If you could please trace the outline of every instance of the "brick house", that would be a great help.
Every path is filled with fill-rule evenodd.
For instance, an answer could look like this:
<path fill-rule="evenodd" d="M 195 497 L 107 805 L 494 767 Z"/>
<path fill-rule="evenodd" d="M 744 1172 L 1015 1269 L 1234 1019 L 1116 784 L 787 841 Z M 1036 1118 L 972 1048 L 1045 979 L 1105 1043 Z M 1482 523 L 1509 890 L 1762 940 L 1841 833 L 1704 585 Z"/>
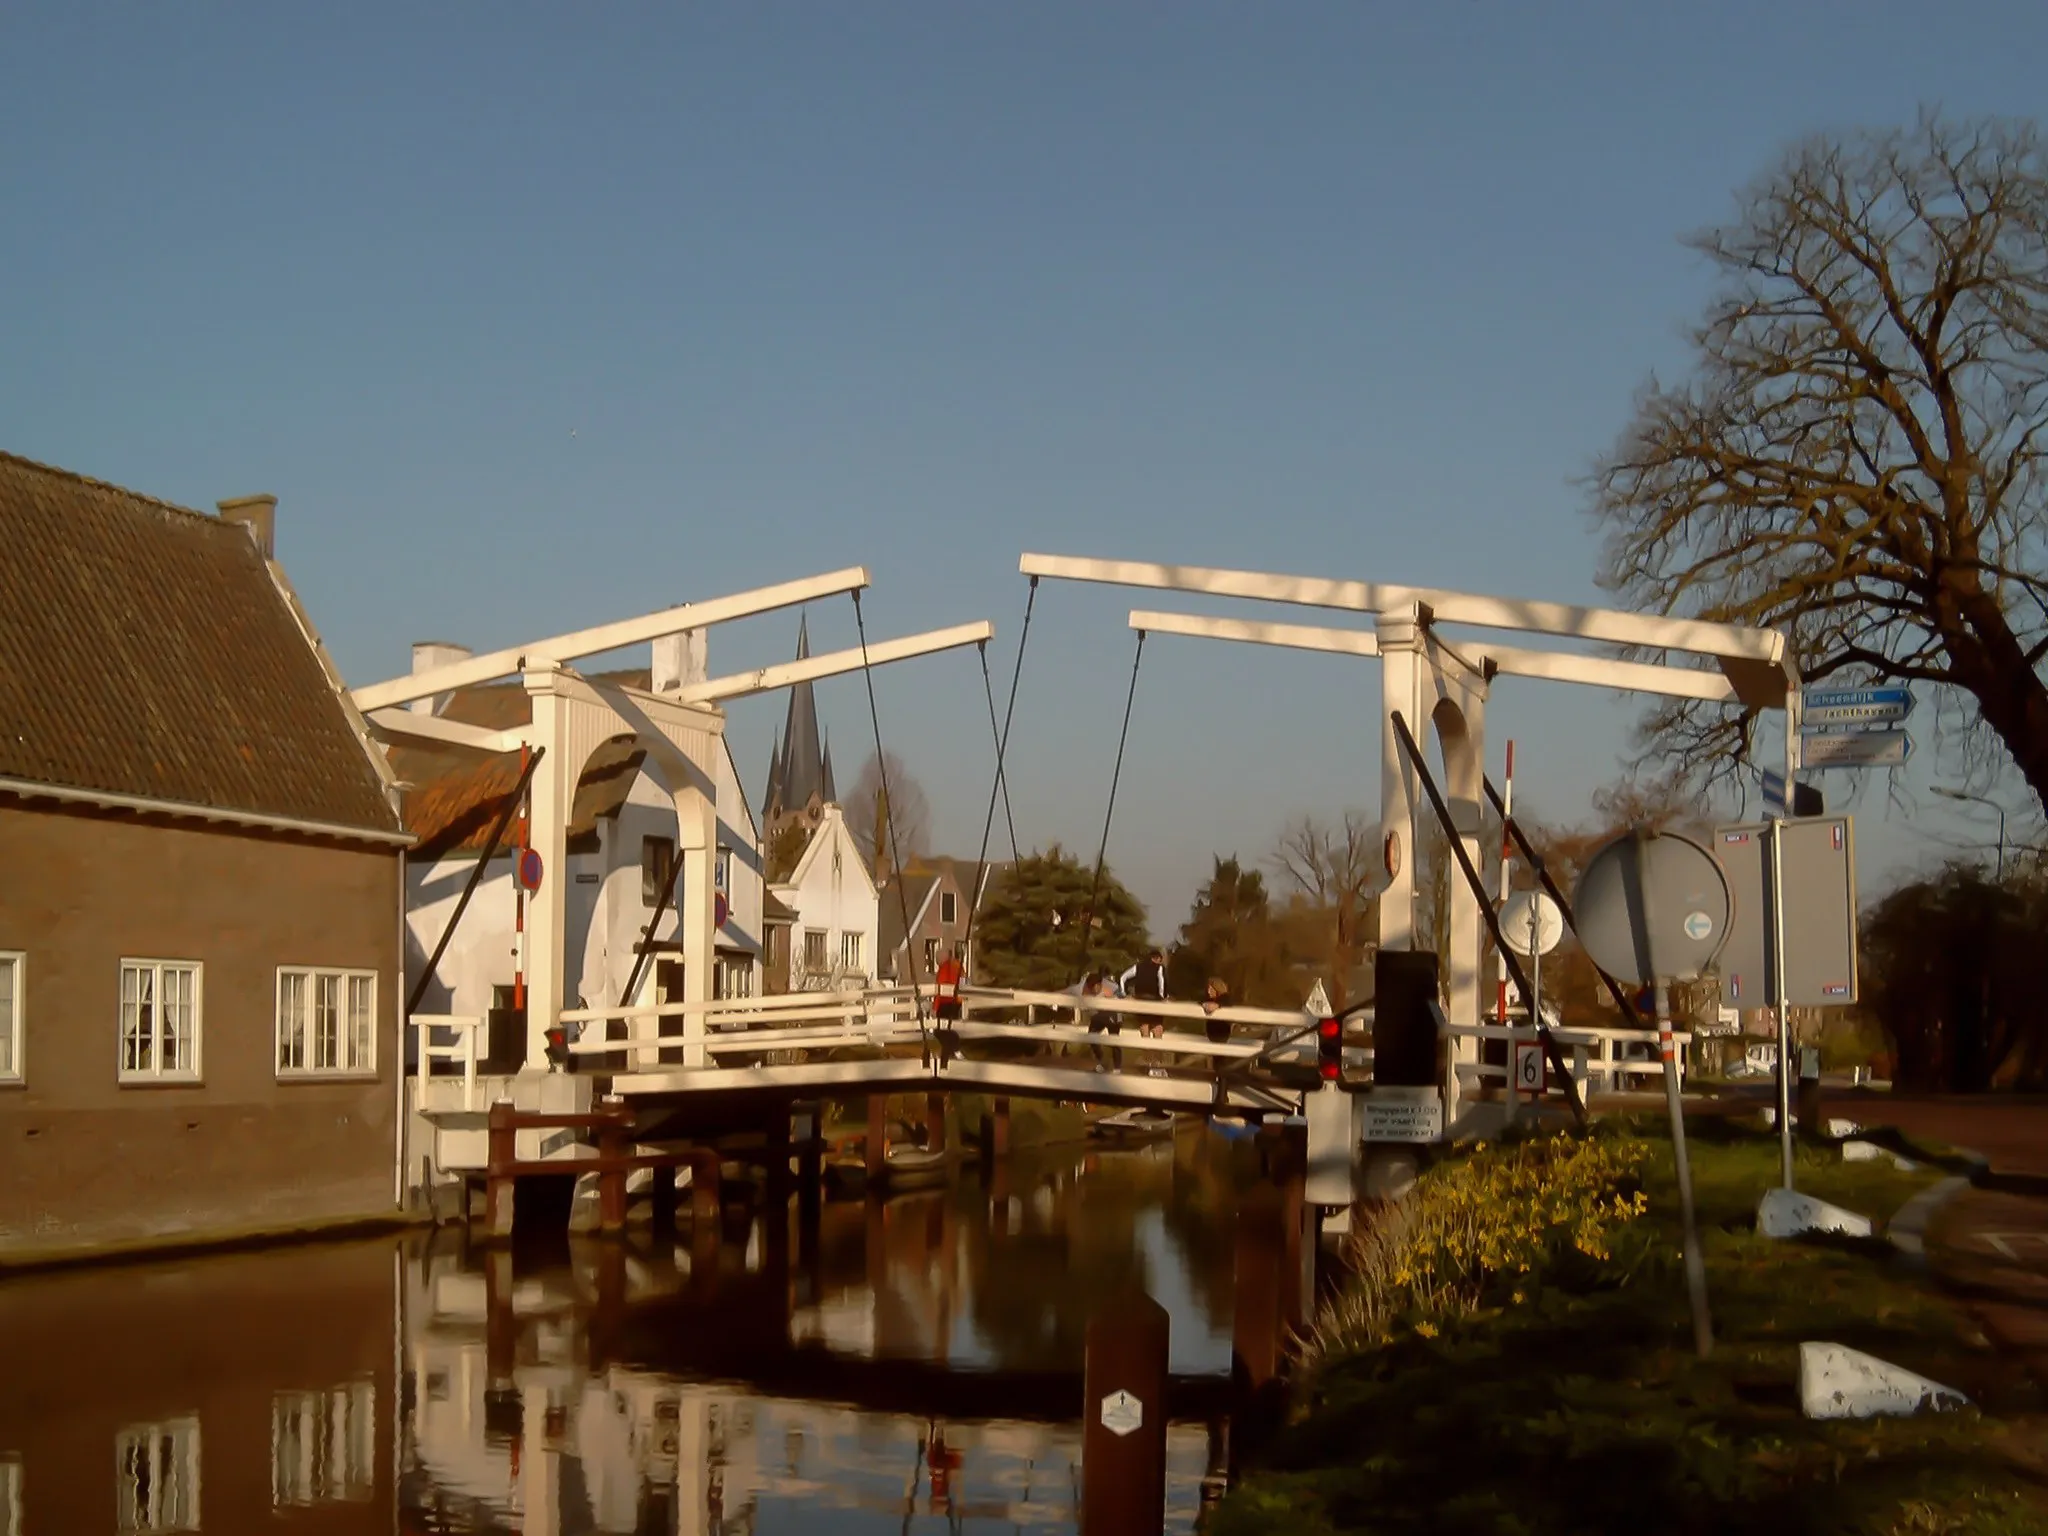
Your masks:
<path fill-rule="evenodd" d="M 879 922 L 883 954 L 880 977 L 899 984 L 932 982 L 941 956 L 950 948 L 960 950 L 970 978 L 973 974 L 965 890 L 976 882 L 977 862 L 943 857 L 913 859 L 903 873 L 900 895 L 894 878 L 884 883 L 878 894 Z M 1004 865 L 991 864 L 980 868 L 982 900 Z M 909 914 L 909 941 L 905 940 L 905 911 Z"/>
<path fill-rule="evenodd" d="M 0 837 L 0 1263 L 117 1246 L 139 1246 L 389 1216 L 396 1207 L 403 846 L 395 787 L 273 554 L 274 497 L 224 502 L 214 517 L 0 453 Z"/>

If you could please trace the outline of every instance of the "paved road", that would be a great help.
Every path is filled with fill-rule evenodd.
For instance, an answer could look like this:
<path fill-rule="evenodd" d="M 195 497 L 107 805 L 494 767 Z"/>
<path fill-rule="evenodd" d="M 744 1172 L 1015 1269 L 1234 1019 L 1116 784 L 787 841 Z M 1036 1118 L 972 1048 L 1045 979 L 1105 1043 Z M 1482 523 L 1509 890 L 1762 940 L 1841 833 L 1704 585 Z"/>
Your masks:
<path fill-rule="evenodd" d="M 1849 1091 L 1823 1095 L 1826 1112 L 1868 1125 L 1891 1125 L 1908 1134 L 1975 1152 L 1989 1160 L 1992 1172 L 1983 1182 L 1946 1202 L 1926 1235 L 1930 1259 L 1940 1279 L 1966 1300 L 1991 1337 L 2022 1360 L 2037 1381 L 2048 1387 L 2048 1097 L 1906 1096 Z"/>

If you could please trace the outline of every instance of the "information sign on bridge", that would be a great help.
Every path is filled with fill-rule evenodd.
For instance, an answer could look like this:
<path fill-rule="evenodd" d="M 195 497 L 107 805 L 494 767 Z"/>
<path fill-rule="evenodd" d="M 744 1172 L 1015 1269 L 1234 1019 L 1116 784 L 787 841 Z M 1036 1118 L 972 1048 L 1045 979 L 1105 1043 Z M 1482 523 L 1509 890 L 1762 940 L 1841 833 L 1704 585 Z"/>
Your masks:
<path fill-rule="evenodd" d="M 1364 1097 L 1362 1139 L 1368 1142 L 1428 1143 L 1443 1139 L 1444 1107 L 1440 1092 L 1435 1087 L 1400 1087 L 1379 1083 Z"/>

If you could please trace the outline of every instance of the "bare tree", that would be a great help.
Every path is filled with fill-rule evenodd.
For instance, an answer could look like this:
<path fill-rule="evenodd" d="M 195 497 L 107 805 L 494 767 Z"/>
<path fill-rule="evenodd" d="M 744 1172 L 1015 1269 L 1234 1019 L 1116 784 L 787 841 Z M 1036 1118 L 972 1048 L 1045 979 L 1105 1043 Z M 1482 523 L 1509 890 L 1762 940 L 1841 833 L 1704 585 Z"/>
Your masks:
<path fill-rule="evenodd" d="M 1309 939 L 1305 948 L 1330 989 L 1331 1000 L 1341 1007 L 1348 1001 L 1349 975 L 1363 961 L 1377 934 L 1378 822 L 1352 809 L 1334 826 L 1306 813 L 1288 825 L 1267 862 L 1270 868 L 1290 884 L 1306 909 L 1296 914 Z"/>
<path fill-rule="evenodd" d="M 2039 798 L 2048 799 L 2048 692 L 2036 667 L 2048 651 L 2048 581 L 2041 558 L 2048 499 L 2041 458 L 2048 421 L 2048 156 L 2033 125 L 1994 120 L 1959 126 L 1925 114 L 1914 128 L 1803 142 L 1745 195 L 1736 220 L 1690 238 L 1725 280 L 1694 333 L 1695 373 L 1681 388 L 1648 388 L 1632 426 L 1593 478 L 1596 520 L 1605 528 L 1601 584 L 1657 611 L 1786 629 L 1806 678 L 1937 684 L 1937 725 L 1985 767 L 2001 742 Z M 1726 775 L 1747 743 L 1752 717 L 1676 702 L 1645 719 L 1646 753 L 1711 778 Z"/>
<path fill-rule="evenodd" d="M 882 759 L 871 753 L 856 778 L 851 795 L 845 801 L 847 826 L 878 879 L 886 877 L 897 862 L 906 863 L 926 851 L 930 822 L 930 806 L 920 783 L 893 750 Z M 886 762 L 887 790 L 884 794 L 882 764 Z"/>

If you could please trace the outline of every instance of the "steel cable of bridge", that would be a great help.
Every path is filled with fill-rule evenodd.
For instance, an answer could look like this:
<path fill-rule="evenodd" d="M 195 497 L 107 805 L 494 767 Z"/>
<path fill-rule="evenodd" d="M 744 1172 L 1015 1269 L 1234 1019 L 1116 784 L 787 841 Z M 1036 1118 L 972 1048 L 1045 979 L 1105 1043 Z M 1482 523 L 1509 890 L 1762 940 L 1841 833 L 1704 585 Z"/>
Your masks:
<path fill-rule="evenodd" d="M 1131 721 L 1146 632 L 1139 630 L 1115 762 L 1089 900 L 1081 927 L 1081 965 L 1084 970 L 1088 967 L 1096 902 L 1105 866 L 1107 845 L 1111 829 L 1118 785 Z"/>
<path fill-rule="evenodd" d="M 862 654 L 862 668 L 868 699 L 883 803 L 893 817 L 894 802 L 890 792 L 886 762 L 873 683 L 859 589 L 851 592 Z M 897 888 L 902 915 L 906 958 L 912 955 L 912 928 L 900 858 L 900 840 L 894 836 L 893 819 L 889 827 L 892 877 Z M 930 1039 L 921 993 L 915 982 L 914 959 L 910 959 L 912 994 L 920 1034 L 921 1056 L 926 1066 L 930 1064 Z M 878 970 L 881 958 L 878 952 L 876 959 Z"/>
<path fill-rule="evenodd" d="M 969 893 L 968 916 L 961 947 L 963 964 L 971 957 L 971 944 L 987 862 L 987 852 L 998 794 L 1002 797 L 1007 813 L 1009 805 L 1004 768 L 1007 746 L 1040 579 L 1035 575 L 1030 578 L 1026 607 L 1020 629 L 1020 640 L 1003 721 L 996 738 L 996 765 L 974 884 Z M 1010 827 L 1013 852 L 1013 868 L 1020 859 L 1012 818 Z M 986 650 L 985 643 L 981 648 L 985 681 L 987 677 Z M 990 685 L 989 698 L 992 727 L 994 723 L 992 690 Z"/>

